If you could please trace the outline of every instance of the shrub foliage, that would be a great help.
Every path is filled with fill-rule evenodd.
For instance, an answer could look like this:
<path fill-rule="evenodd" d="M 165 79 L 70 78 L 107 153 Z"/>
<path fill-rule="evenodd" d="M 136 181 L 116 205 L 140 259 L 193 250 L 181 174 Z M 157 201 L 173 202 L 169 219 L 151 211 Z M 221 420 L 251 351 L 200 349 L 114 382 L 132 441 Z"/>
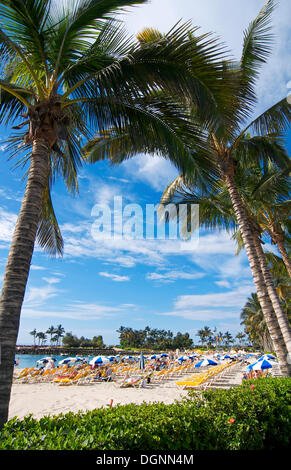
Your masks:
<path fill-rule="evenodd" d="M 109 409 L 101 408 L 90 412 L 47 417 L 37 420 L 30 416 L 22 420 L 11 419 L 0 432 L 0 449 L 13 450 L 165 450 L 254 450 L 285 449 L 290 445 L 291 427 L 290 413 L 291 409 L 291 378 L 264 378 L 253 381 L 247 381 L 240 386 L 229 390 L 210 390 L 198 394 L 190 392 L 188 398 L 170 405 L 160 403 L 118 406 Z"/>

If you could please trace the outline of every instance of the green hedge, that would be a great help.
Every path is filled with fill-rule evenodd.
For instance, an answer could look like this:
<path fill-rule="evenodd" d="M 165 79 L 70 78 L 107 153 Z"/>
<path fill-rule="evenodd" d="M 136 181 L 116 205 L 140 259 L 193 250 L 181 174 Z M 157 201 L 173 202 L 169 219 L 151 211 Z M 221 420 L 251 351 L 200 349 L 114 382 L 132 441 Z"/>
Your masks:
<path fill-rule="evenodd" d="M 171 405 L 160 403 L 119 406 L 107 409 L 103 408 L 84 413 L 60 415 L 36 420 L 31 417 L 20 420 L 14 419 L 8 422 L 0 434 L 0 449 L 13 450 L 37 449 L 42 450 L 202 450 L 283 449 L 290 445 L 291 427 L 290 413 L 291 409 L 291 378 L 268 379 L 264 378 L 253 381 L 246 381 L 242 386 L 228 390 L 208 390 L 199 397 L 191 392 L 188 398 Z"/>

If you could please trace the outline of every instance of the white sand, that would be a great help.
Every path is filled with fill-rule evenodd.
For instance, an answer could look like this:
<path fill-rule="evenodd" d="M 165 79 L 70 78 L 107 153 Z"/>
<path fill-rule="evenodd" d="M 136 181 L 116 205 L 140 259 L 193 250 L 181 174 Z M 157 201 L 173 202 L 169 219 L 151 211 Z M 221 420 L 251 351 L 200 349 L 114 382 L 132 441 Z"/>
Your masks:
<path fill-rule="evenodd" d="M 109 404 L 111 399 L 113 399 L 113 405 L 133 403 L 140 404 L 143 402 L 156 402 L 158 401 L 170 404 L 186 395 L 187 397 L 187 392 L 172 384 L 168 384 L 150 385 L 145 388 L 121 388 L 115 383 L 110 382 L 90 385 L 71 385 L 62 387 L 52 383 L 26 384 L 13 384 L 10 403 L 9 419 L 15 417 L 22 418 L 30 413 L 37 418 L 47 415 L 54 415 L 62 413 L 84 411 L 92 410 Z"/>

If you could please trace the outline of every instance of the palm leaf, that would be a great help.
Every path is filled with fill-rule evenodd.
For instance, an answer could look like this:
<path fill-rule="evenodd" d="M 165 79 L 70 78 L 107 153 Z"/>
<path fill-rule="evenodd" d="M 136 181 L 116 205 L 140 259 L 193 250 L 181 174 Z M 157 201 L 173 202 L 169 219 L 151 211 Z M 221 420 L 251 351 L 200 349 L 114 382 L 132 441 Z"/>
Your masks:
<path fill-rule="evenodd" d="M 63 250 L 64 244 L 63 240 L 54 211 L 49 188 L 49 184 L 48 184 L 44 193 L 44 195 L 40 218 L 37 234 L 37 238 L 39 245 L 51 255 L 63 255 Z"/>

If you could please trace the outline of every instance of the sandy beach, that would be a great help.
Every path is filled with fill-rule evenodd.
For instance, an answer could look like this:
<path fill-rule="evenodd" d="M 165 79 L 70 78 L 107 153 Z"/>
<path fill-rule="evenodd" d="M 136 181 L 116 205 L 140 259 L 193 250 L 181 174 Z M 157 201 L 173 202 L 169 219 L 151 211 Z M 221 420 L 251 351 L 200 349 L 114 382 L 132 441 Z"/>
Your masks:
<path fill-rule="evenodd" d="M 87 411 L 104 406 L 108 405 L 113 398 L 113 405 L 133 403 L 140 404 L 147 401 L 147 403 L 160 401 L 169 404 L 187 395 L 187 392 L 170 384 L 159 384 L 158 386 L 150 385 L 146 388 L 120 388 L 115 382 L 108 382 L 89 385 L 72 385 L 65 387 L 58 386 L 52 383 L 18 384 L 13 384 L 10 403 L 9 419 L 15 417 L 22 418 L 27 415 L 31 414 L 38 419 L 46 415 L 53 415 L 70 412 Z"/>

